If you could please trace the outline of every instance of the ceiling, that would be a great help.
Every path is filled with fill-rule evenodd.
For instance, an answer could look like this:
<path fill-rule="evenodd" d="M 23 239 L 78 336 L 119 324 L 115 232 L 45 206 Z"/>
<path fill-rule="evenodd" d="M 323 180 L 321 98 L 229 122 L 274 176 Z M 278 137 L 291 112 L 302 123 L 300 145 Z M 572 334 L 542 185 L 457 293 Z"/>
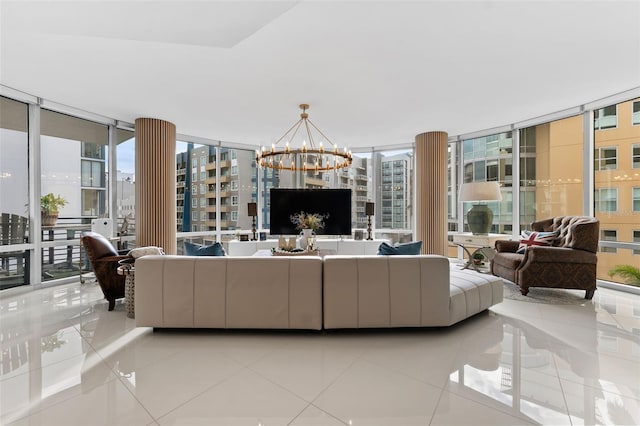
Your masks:
<path fill-rule="evenodd" d="M 60 1 L 0 0 L 0 84 L 32 95 L 130 123 L 139 117 L 159 118 L 175 123 L 180 134 L 256 146 L 273 142 L 299 118 L 299 103 L 310 103 L 309 117 L 334 143 L 352 148 L 403 145 L 413 142 L 416 134 L 436 130 L 458 135 L 526 120 L 640 87 L 640 2 L 636 1 L 142 1 Z"/>

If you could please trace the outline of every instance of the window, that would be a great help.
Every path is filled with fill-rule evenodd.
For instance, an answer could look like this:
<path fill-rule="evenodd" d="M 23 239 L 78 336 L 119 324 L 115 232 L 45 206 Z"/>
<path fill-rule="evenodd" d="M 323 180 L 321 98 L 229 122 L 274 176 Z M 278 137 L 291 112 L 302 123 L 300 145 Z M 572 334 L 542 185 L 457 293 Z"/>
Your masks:
<path fill-rule="evenodd" d="M 200 206 L 201 208 L 205 208 L 207 205 L 207 199 L 203 197 L 201 198 L 200 199 Z"/>
<path fill-rule="evenodd" d="M 599 130 L 613 128 L 617 127 L 617 105 L 612 105 L 598 110 L 594 110 L 594 129 Z"/>
<path fill-rule="evenodd" d="M 204 180 L 206 179 L 206 175 L 207 175 L 206 171 L 202 171 L 201 173 L 200 171 L 200 180 Z"/>
<path fill-rule="evenodd" d="M 193 211 L 191 215 L 192 221 L 195 222 L 198 220 L 198 213 L 197 211 Z M 196 227 L 194 230 L 197 229 Z"/>
<path fill-rule="evenodd" d="M 231 214 L 231 221 L 236 222 L 237 222 L 238 218 L 238 211 L 232 211 Z"/>
<path fill-rule="evenodd" d="M 233 176 L 238 175 L 238 167 L 237 165 L 233 165 L 232 167 L 231 165 L 231 175 Z"/>
<path fill-rule="evenodd" d="M 617 188 L 601 188 L 595 190 L 595 212 L 617 212 Z"/>
<path fill-rule="evenodd" d="M 192 181 L 195 182 L 198 180 L 198 176 L 197 172 L 193 172 L 192 175 Z"/>
<path fill-rule="evenodd" d="M 633 102 L 632 113 L 632 125 L 640 125 L 640 101 L 635 101 Z"/>
<path fill-rule="evenodd" d="M 594 171 L 613 170 L 617 169 L 617 147 L 603 147 L 595 149 L 594 158 Z"/>
<path fill-rule="evenodd" d="M 191 189 L 191 193 L 193 194 L 197 194 L 198 188 L 197 184 L 193 184 Z"/>
<path fill-rule="evenodd" d="M 232 180 L 231 183 L 231 190 L 233 191 L 237 191 L 238 189 L 238 181 L 236 180 Z"/>
<path fill-rule="evenodd" d="M 200 159 L 200 165 L 203 166 L 207 164 L 207 156 L 201 156 Z"/>
<path fill-rule="evenodd" d="M 206 194 L 206 190 L 207 188 L 206 184 L 200 184 L 200 194 Z"/>
<path fill-rule="evenodd" d="M 105 178 L 105 164 L 103 161 L 99 161 L 81 160 L 81 186 L 88 187 L 103 188 L 105 185 L 104 176 Z M 100 148 L 105 149 L 101 145 Z"/>
<path fill-rule="evenodd" d="M 634 144 L 632 147 L 632 168 L 636 169 L 640 168 L 640 144 Z"/>
<path fill-rule="evenodd" d="M 197 198 L 192 198 L 192 206 L 193 208 L 197 208 Z"/>
<path fill-rule="evenodd" d="M 200 221 L 204 222 L 205 221 L 207 220 L 207 213 L 205 211 L 201 211 L 200 214 Z"/>
<path fill-rule="evenodd" d="M 617 241 L 617 231 L 615 230 L 601 230 L 601 240 L 604 241 Z M 612 247 L 602 247 L 601 246 L 600 251 L 604 253 L 617 253 L 617 249 Z"/>
<path fill-rule="evenodd" d="M 632 188 L 632 206 L 633 212 L 640 212 L 640 187 L 636 187 Z"/>
<path fill-rule="evenodd" d="M 640 230 L 633 230 L 633 242 L 636 243 L 640 243 Z M 640 250 L 633 250 L 633 255 L 640 255 Z"/>
<path fill-rule="evenodd" d="M 237 206 L 238 204 L 238 196 L 235 195 L 231 197 L 231 205 L 233 206 Z"/>

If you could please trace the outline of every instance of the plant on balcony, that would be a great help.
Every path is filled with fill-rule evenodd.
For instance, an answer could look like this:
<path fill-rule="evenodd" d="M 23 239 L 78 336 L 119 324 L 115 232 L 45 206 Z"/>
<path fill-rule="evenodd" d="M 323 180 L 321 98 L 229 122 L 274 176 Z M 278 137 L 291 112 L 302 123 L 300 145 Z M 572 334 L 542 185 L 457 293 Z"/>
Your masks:
<path fill-rule="evenodd" d="M 613 277 L 617 275 L 621 276 L 625 281 L 626 284 L 634 286 L 640 286 L 640 268 L 634 266 L 628 265 L 617 265 L 609 270 L 609 276 Z"/>
<path fill-rule="evenodd" d="M 60 195 L 56 195 L 52 193 L 45 194 L 41 198 L 41 210 L 42 226 L 55 226 L 59 213 L 59 209 L 67 204 L 67 200 Z"/>

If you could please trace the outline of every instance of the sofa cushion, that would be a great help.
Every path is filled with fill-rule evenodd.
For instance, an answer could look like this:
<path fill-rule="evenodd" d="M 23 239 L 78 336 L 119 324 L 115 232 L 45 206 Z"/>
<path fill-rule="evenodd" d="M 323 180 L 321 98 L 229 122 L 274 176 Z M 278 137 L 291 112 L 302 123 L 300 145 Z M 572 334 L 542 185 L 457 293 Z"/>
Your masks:
<path fill-rule="evenodd" d="M 378 250 L 378 255 L 420 255 L 421 253 L 422 241 L 413 242 L 400 244 L 391 245 L 385 242 L 381 243 Z"/>
<path fill-rule="evenodd" d="M 208 246 L 192 243 L 185 241 L 184 244 L 184 249 L 185 255 L 190 256 L 225 256 L 226 254 L 225 250 L 221 243 L 217 242 L 213 244 Z"/>
<path fill-rule="evenodd" d="M 140 247 L 132 249 L 126 254 L 136 259 L 146 255 L 165 255 L 163 248 L 155 246 L 143 246 L 145 247 Z"/>
<path fill-rule="evenodd" d="M 530 246 L 551 246 L 556 238 L 558 237 L 559 233 L 558 231 L 546 232 L 529 231 L 525 230 L 526 231 L 522 231 L 520 243 L 518 249 L 516 253 L 520 254 L 524 254 L 525 250 Z"/>

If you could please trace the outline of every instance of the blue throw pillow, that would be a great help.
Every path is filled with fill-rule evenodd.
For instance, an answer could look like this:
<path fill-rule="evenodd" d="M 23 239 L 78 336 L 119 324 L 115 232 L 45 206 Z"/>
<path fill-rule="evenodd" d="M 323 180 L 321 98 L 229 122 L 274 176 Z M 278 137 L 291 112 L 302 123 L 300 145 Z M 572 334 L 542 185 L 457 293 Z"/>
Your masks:
<path fill-rule="evenodd" d="M 225 250 L 221 243 L 217 242 L 211 245 L 207 246 L 191 243 L 185 240 L 184 247 L 185 255 L 190 256 L 225 256 L 226 254 Z"/>
<path fill-rule="evenodd" d="M 385 242 L 381 243 L 378 250 L 378 255 L 420 255 L 421 253 L 422 241 L 417 241 L 408 243 L 391 245 Z"/>

